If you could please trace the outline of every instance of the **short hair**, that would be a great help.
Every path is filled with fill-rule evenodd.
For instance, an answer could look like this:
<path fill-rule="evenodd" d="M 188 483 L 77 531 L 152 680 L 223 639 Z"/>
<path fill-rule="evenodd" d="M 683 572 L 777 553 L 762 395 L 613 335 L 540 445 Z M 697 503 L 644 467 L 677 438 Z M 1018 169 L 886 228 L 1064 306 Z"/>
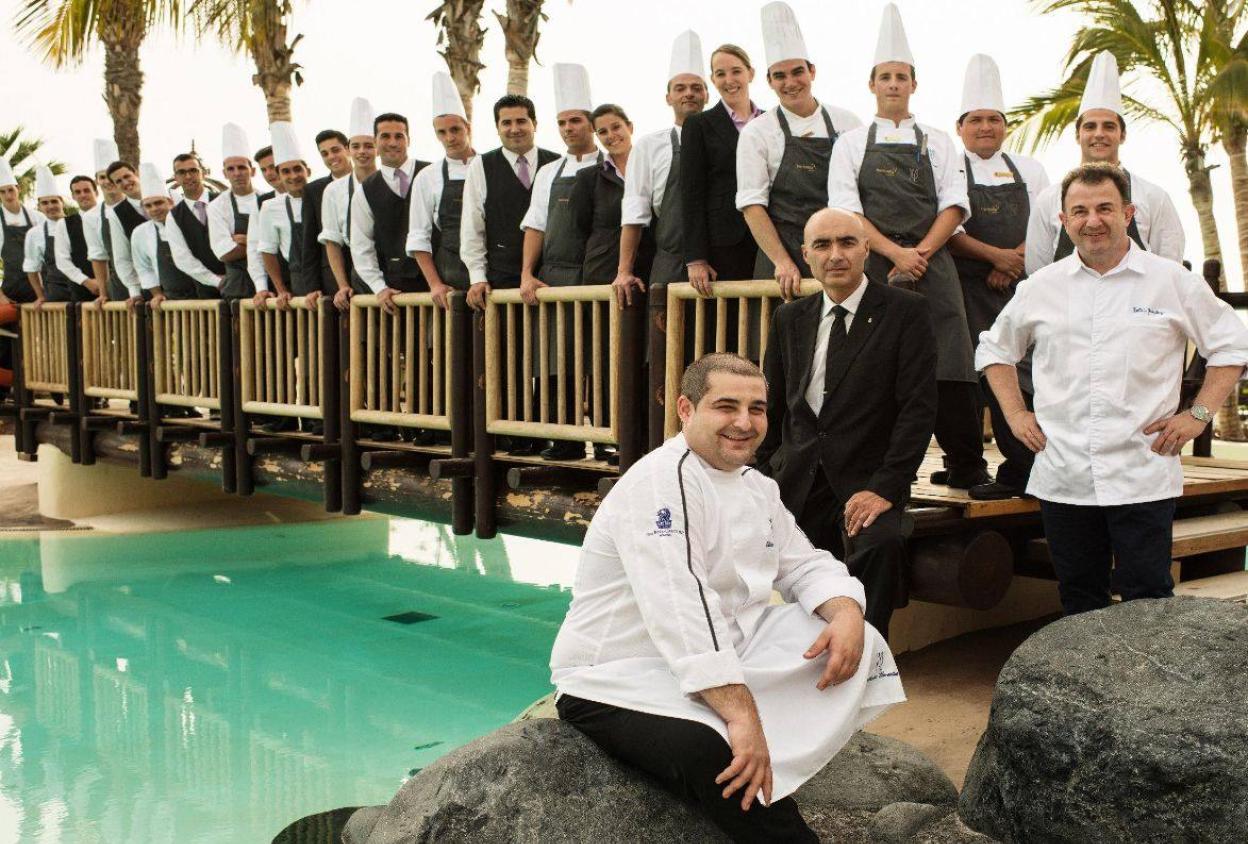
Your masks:
<path fill-rule="evenodd" d="M 388 112 L 380 114 L 375 117 L 373 125 L 375 137 L 377 135 L 380 124 L 384 122 L 398 122 L 403 124 L 405 132 L 409 132 L 410 130 L 408 121 L 406 117 L 397 113 Z"/>
<path fill-rule="evenodd" d="M 1117 189 L 1124 203 L 1130 202 L 1130 184 L 1126 173 L 1119 167 L 1107 162 L 1094 162 L 1082 164 L 1066 174 L 1061 183 L 1061 207 L 1064 211 L 1067 193 L 1071 185 L 1077 183 L 1092 186 L 1103 184 L 1108 181 L 1113 183 Z"/>
<path fill-rule="evenodd" d="M 685 396 L 696 406 L 705 396 L 709 390 L 710 375 L 716 372 L 722 372 L 749 377 L 765 378 L 761 369 L 751 361 L 734 353 L 721 352 L 707 354 L 697 360 L 684 370 L 680 383 L 680 395 Z"/>
<path fill-rule="evenodd" d="M 69 187 L 72 193 L 74 185 L 80 182 L 87 182 L 91 184 L 93 192 L 95 192 L 99 189 L 95 179 L 87 175 L 77 175 L 70 179 Z"/>
<path fill-rule="evenodd" d="M 967 115 L 971 112 L 964 112 L 956 119 L 956 125 L 960 128 L 963 124 Z M 1008 131 L 1009 127 L 1009 117 L 1003 112 L 996 112 L 1002 116 L 1002 119 Z M 990 110 L 988 109 L 982 109 L 983 110 Z M 981 109 L 975 109 L 977 111 Z"/>
<path fill-rule="evenodd" d="M 912 81 L 917 81 L 917 73 L 914 65 L 908 65 Z M 872 66 L 870 77 L 870 81 L 874 81 L 876 76 L 877 71 L 879 64 Z"/>
<path fill-rule="evenodd" d="M 324 142 L 328 140 L 336 140 L 344 146 L 348 146 L 349 142 L 344 133 L 335 129 L 326 129 L 318 133 L 315 138 L 315 143 L 318 148 Z"/>
<path fill-rule="evenodd" d="M 137 168 L 132 164 L 127 161 L 119 160 L 110 164 L 105 172 L 107 176 L 111 179 L 114 174 L 115 173 L 123 169 L 128 169 L 137 175 Z"/>
<path fill-rule="evenodd" d="M 1122 130 L 1125 134 L 1126 130 L 1125 120 L 1122 115 L 1115 113 L 1115 116 L 1121 132 Z M 1079 114 L 1074 121 L 1074 127 L 1077 135 L 1081 125 L 1083 114 Z"/>
<path fill-rule="evenodd" d="M 507 94 L 496 101 L 493 107 L 494 120 L 495 126 L 499 122 L 501 110 L 505 108 L 525 108 L 531 121 L 536 122 L 536 112 L 534 104 L 528 97 L 516 94 Z"/>
<path fill-rule="evenodd" d="M 255 154 L 253 160 L 257 162 L 263 158 L 272 156 L 274 154 L 272 146 L 271 145 L 260 148 Z"/>
<path fill-rule="evenodd" d="M 717 47 L 710 55 L 710 64 L 712 67 L 716 54 L 723 53 L 728 54 L 740 60 L 747 69 L 753 69 L 751 62 L 745 50 L 739 46 L 729 43 L 724 43 Z"/>
<path fill-rule="evenodd" d="M 631 121 L 622 107 L 612 103 L 605 103 L 595 108 L 590 116 L 591 124 L 601 117 L 609 115 L 613 115 L 618 117 L 626 123 L 631 125 Z"/>
<path fill-rule="evenodd" d="M 178 163 L 189 160 L 193 160 L 203 170 L 203 163 L 198 154 L 191 152 L 187 152 L 176 155 L 173 160 L 173 165 L 175 170 Z"/>

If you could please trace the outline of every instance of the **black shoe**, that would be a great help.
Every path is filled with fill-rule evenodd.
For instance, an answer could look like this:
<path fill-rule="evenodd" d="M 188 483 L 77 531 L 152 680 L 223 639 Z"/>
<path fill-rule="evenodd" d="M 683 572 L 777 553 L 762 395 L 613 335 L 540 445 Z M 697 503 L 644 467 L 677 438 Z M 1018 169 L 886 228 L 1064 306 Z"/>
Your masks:
<path fill-rule="evenodd" d="M 594 460 L 605 461 L 608 465 L 619 466 L 619 454 L 617 449 L 611 446 L 600 444 L 595 444 L 594 449 Z"/>
<path fill-rule="evenodd" d="M 947 469 L 933 471 L 929 479 L 931 484 L 940 485 L 948 485 L 948 481 L 949 473 Z"/>
<path fill-rule="evenodd" d="M 954 470 L 947 470 L 945 483 L 951 488 L 966 489 L 976 486 L 994 483 L 992 476 L 984 468 L 967 473 L 961 473 Z"/>
<path fill-rule="evenodd" d="M 542 441 L 533 438 L 525 437 L 513 437 L 510 446 L 507 450 L 507 454 L 513 456 L 536 456 L 540 454 L 542 450 Z"/>
<path fill-rule="evenodd" d="M 435 439 L 433 431 L 422 429 L 413 429 L 411 442 L 415 445 L 427 447 L 435 445 Z"/>
<path fill-rule="evenodd" d="M 1018 497 L 1028 497 L 1024 489 L 996 481 L 980 484 L 970 487 L 968 491 L 971 498 L 977 500 L 1000 500 Z"/>
<path fill-rule="evenodd" d="M 541 451 L 540 455 L 544 460 L 557 461 L 568 461 L 585 459 L 585 451 L 583 442 L 555 441 L 547 448 Z"/>
<path fill-rule="evenodd" d="M 324 436 L 324 425 L 322 421 L 316 420 L 305 420 L 301 423 L 302 431 L 306 434 L 319 437 Z"/>

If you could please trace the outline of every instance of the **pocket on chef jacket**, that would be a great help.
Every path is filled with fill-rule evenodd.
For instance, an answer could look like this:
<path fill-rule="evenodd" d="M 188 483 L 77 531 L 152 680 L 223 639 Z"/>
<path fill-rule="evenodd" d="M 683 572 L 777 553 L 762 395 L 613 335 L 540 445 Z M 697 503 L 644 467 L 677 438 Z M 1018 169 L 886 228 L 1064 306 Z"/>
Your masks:
<path fill-rule="evenodd" d="M 1128 376 L 1119 380 L 1120 401 L 1138 400 L 1144 383 L 1152 383 L 1159 374 L 1179 374 L 1186 338 L 1171 315 L 1159 309 L 1137 305 L 1122 323 L 1119 342 L 1123 355 L 1122 365 L 1127 368 Z"/>

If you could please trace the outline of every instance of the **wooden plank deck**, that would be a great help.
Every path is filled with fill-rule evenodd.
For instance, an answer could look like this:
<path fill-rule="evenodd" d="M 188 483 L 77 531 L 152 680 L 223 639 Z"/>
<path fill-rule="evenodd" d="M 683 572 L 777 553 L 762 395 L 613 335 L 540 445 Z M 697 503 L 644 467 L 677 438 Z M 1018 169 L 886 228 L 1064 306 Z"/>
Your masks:
<path fill-rule="evenodd" d="M 918 479 L 912 486 L 912 505 L 950 507 L 960 510 L 964 518 L 986 518 L 1033 513 L 1038 513 L 1039 505 L 1034 499 L 1018 498 L 995 501 L 974 501 L 965 491 L 931 483 L 928 479 L 932 472 L 942 468 L 941 451 L 932 443 L 919 470 Z M 1183 497 L 1248 495 L 1248 461 L 1184 456 L 1182 460 L 1184 473 Z M 995 445 L 985 445 L 985 457 L 989 464 L 989 470 L 994 473 L 1002 458 Z"/>

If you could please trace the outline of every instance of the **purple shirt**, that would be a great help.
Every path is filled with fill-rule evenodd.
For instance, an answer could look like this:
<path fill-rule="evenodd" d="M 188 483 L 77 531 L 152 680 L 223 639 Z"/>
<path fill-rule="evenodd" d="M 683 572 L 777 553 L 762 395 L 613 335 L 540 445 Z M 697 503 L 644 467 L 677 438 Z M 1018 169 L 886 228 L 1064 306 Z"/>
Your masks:
<path fill-rule="evenodd" d="M 751 111 L 749 116 L 742 120 L 733 109 L 725 105 L 725 107 L 734 125 L 738 132 L 751 120 L 761 115 L 764 112 L 760 109 L 751 101 L 750 105 Z"/>

